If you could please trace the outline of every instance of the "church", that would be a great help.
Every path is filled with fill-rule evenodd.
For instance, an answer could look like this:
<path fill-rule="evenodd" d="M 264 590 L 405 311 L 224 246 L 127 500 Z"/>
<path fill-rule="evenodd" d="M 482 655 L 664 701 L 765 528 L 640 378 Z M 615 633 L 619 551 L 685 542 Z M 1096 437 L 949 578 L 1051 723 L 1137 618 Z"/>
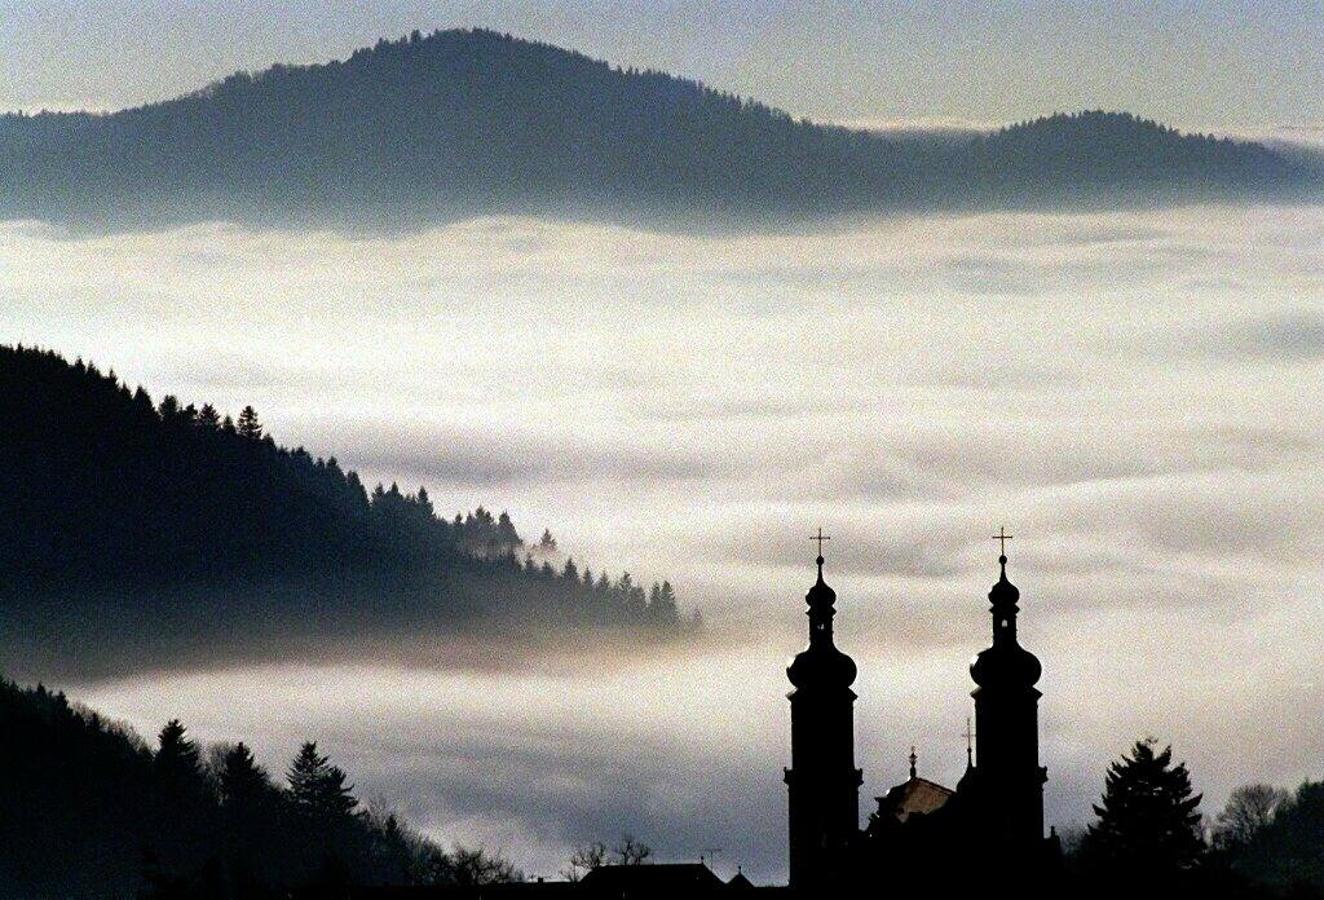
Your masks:
<path fill-rule="evenodd" d="M 738 896 L 793 897 L 861 897 L 920 892 L 929 897 L 953 896 L 962 889 L 1016 888 L 1020 897 L 1055 896 L 1062 851 L 1055 835 L 1044 836 L 1043 789 L 1048 773 L 1038 760 L 1039 660 L 1017 642 L 1020 591 L 1008 579 L 1004 531 L 999 578 L 989 591 L 992 643 L 970 663 L 977 735 L 967 730 L 967 768 L 954 788 L 919 778 L 912 749 L 910 779 L 886 792 L 864 828 L 860 827 L 860 794 L 864 772 L 855 766 L 854 715 L 856 663 L 834 644 L 835 591 L 825 583 L 820 529 L 817 579 L 806 595 L 810 643 L 786 668 L 790 683 L 791 765 L 783 770 L 788 796 L 789 886 L 756 887 L 740 873 L 725 882 L 701 862 L 599 866 L 578 882 L 543 882 L 440 888 L 370 888 L 350 892 L 354 898 L 488 898 L 551 897 L 629 900 Z"/>
<path fill-rule="evenodd" d="M 988 594 L 992 626 L 991 646 L 979 652 L 970 665 L 975 709 L 975 744 L 967 744 L 967 768 L 954 789 L 918 777 L 913 748 L 909 780 L 885 793 L 863 830 L 859 824 L 859 793 L 864 777 L 854 758 L 855 662 L 835 645 L 833 631 L 836 595 L 824 580 L 823 535 L 819 532 L 818 579 L 806 594 L 810 644 L 790 663 L 791 765 L 783 771 L 788 794 L 789 882 L 797 892 L 864 887 L 886 881 L 892 886 L 953 887 L 964 881 L 1040 888 L 1050 881 L 1060 866 L 1060 846 L 1055 835 L 1044 836 L 1043 788 L 1048 776 L 1038 757 L 1039 660 L 1017 642 L 1020 591 L 1007 579 L 1006 532 L 1001 532 L 1000 576 Z"/>

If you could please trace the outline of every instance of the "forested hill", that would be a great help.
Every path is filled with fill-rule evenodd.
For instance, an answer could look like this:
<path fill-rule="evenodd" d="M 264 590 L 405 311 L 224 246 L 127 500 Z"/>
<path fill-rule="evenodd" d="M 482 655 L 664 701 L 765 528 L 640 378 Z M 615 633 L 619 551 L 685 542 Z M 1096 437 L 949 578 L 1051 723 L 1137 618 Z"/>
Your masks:
<path fill-rule="evenodd" d="M 589 629 L 617 629 L 654 638 L 684 631 L 671 585 L 637 586 L 629 576 L 596 575 L 556 551 L 550 535 L 527 547 L 509 518 L 480 510 L 453 519 L 439 518 L 425 489 L 406 495 L 393 486 L 367 491 L 355 473 L 302 450 L 279 447 L 248 407 L 234 422 L 206 404 L 199 409 L 168 396 L 159 401 L 80 361 L 72 364 L 52 352 L 0 346 L 0 494 L 6 501 L 0 521 L 0 669 L 88 674 L 106 668 L 184 664 L 204 656 L 231 661 L 258 654 L 329 656 L 375 640 L 407 652 L 408 644 L 465 628 L 493 628 L 513 643 L 535 644 L 540 636 Z"/>
<path fill-rule="evenodd" d="M 256 223 L 412 228 L 484 213 L 532 213 L 670 226 L 775 227 L 842 214 L 1035 205 L 1164 203 L 1191 199 L 1286 198 L 1320 194 L 1322 168 L 1308 158 L 1291 158 L 1260 145 L 1186 135 L 1128 115 L 1097 112 L 1057 115 L 990 134 L 940 139 L 908 138 L 816 125 L 763 105 L 659 72 L 623 70 L 567 50 L 480 30 L 450 30 L 385 42 L 326 65 L 273 67 L 258 74 L 239 73 L 188 96 L 108 115 L 48 114 L 0 118 L 0 217 L 46 219 L 83 227 L 132 227 L 218 218 Z"/>
<path fill-rule="evenodd" d="M 269 774 L 243 743 L 200 747 L 178 721 L 166 723 L 152 747 L 130 730 L 39 686 L 26 690 L 0 680 L 0 810 L 0 898 L 130 898 L 286 898 L 294 895 L 343 896 L 346 885 L 472 885 L 521 878 L 508 861 L 477 850 L 444 850 L 383 809 L 360 806 L 350 777 L 312 743 L 291 749 L 288 769 Z"/>

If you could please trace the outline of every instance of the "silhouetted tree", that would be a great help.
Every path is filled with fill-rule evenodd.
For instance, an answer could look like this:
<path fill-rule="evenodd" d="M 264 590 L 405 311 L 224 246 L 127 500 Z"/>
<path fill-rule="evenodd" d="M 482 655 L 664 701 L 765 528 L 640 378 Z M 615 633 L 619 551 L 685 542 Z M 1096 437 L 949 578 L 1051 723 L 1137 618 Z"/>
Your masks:
<path fill-rule="evenodd" d="M 263 436 L 263 429 L 254 408 L 250 405 L 242 409 L 236 423 L 237 432 L 242 437 L 255 441 L 260 440 Z"/>
<path fill-rule="evenodd" d="M 606 864 L 608 851 L 604 842 L 596 841 L 573 850 L 569 859 L 567 869 L 563 870 L 562 874 L 568 881 L 577 882 L 588 872 Z"/>
<path fill-rule="evenodd" d="M 489 854 L 481 848 L 468 848 L 457 846 L 447 855 L 447 870 L 450 883 L 464 887 L 480 886 L 516 882 L 522 882 L 524 878 L 523 873 L 508 860 L 502 857 Z"/>
<path fill-rule="evenodd" d="M 198 747 L 187 737 L 186 728 L 176 719 L 172 719 L 163 727 L 158 737 L 158 748 L 154 757 L 154 767 L 161 782 L 167 789 L 177 793 L 201 791 L 203 783 Z"/>
<path fill-rule="evenodd" d="M 639 865 L 647 862 L 653 854 L 652 848 L 629 833 L 625 833 L 612 850 L 616 863 L 622 865 Z"/>
<path fill-rule="evenodd" d="M 250 750 L 240 741 L 226 752 L 222 761 L 222 767 L 218 775 L 218 783 L 222 801 L 227 804 L 251 804 L 269 795 L 272 787 L 266 771 L 259 766 Z"/>
<path fill-rule="evenodd" d="M 1138 878 L 1169 877 L 1191 868 L 1205 851 L 1200 829 L 1201 817 L 1198 808 L 1202 796 L 1193 794 L 1188 771 L 1184 763 L 1173 765 L 1171 746 L 1156 752 L 1154 739 L 1136 742 L 1129 754 L 1110 764 L 1101 802 L 1093 807 L 1099 821 L 1090 826 L 1080 849 L 1088 865 L 1096 870 Z"/>
<path fill-rule="evenodd" d="M 1305 782 L 1291 795 L 1274 806 L 1267 822 L 1263 821 L 1265 809 L 1273 802 L 1272 794 L 1260 794 L 1249 805 L 1249 816 L 1255 823 L 1250 840 L 1227 847 L 1226 854 L 1234 871 L 1278 891 L 1288 890 L 1303 896 L 1324 894 L 1324 782 Z"/>
<path fill-rule="evenodd" d="M 1218 814 L 1212 832 L 1214 845 L 1222 849 L 1248 845 L 1273 822 L 1276 811 L 1292 797 L 1287 791 L 1266 784 L 1258 783 L 1240 786 L 1233 791 L 1223 811 Z"/>
<path fill-rule="evenodd" d="M 296 807 L 314 816 L 327 817 L 348 816 L 358 803 L 352 795 L 352 786 L 345 786 L 346 773 L 338 767 L 330 765 L 328 758 L 318 753 L 316 742 L 304 742 L 287 773 L 290 796 Z"/>
<path fill-rule="evenodd" d="M 201 429 L 208 431 L 214 431 L 219 430 L 221 422 L 220 417 L 216 409 L 209 403 L 204 403 L 197 416 L 196 423 Z"/>

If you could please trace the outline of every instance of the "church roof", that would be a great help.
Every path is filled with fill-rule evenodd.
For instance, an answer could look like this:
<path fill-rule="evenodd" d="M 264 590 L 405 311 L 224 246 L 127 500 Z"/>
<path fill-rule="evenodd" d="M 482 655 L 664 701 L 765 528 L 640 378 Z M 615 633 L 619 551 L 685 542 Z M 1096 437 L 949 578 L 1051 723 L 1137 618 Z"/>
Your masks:
<path fill-rule="evenodd" d="M 706 865 L 699 863 L 667 864 L 661 863 L 641 865 L 608 865 L 597 867 L 586 873 L 580 883 L 584 888 L 605 891 L 625 891 L 646 890 L 650 892 L 667 891 L 682 891 L 687 889 L 720 887 L 725 885 Z"/>
<path fill-rule="evenodd" d="M 879 815 L 892 815 L 898 822 L 905 822 L 910 816 L 918 814 L 929 814 L 943 807 L 956 792 L 951 789 L 920 777 L 913 777 L 907 781 L 890 789 L 884 796 L 876 798 L 879 805 Z"/>

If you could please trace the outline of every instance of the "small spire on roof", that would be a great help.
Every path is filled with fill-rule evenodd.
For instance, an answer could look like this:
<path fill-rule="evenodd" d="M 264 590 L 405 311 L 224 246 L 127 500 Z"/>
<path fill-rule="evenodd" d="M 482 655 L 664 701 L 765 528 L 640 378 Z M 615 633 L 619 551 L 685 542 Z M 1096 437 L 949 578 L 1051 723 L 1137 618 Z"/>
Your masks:
<path fill-rule="evenodd" d="M 918 759 L 915 746 L 912 745 L 909 758 L 910 768 L 910 777 L 913 781 L 917 776 L 917 761 Z"/>

